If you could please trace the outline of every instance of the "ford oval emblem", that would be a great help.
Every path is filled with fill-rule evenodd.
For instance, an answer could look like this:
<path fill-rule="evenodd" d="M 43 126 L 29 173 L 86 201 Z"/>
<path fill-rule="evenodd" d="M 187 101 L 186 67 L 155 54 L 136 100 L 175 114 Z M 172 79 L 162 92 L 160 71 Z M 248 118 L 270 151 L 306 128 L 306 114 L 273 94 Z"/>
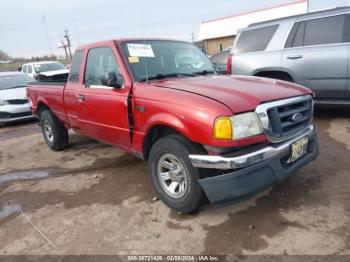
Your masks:
<path fill-rule="evenodd" d="M 301 113 L 296 113 L 292 116 L 291 120 L 294 122 L 296 122 L 303 118 L 303 114 Z"/>

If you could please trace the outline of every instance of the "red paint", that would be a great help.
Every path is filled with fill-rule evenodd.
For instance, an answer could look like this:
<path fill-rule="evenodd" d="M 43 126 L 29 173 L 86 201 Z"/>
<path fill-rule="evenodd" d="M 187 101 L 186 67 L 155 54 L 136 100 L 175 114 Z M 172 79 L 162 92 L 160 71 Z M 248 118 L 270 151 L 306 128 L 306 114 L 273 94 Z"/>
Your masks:
<path fill-rule="evenodd" d="M 82 47 L 77 50 L 83 50 L 83 61 L 86 61 L 86 55 L 89 48 L 104 46 L 111 46 L 125 80 L 125 86 L 122 90 L 114 89 L 110 90 L 104 89 L 84 88 L 84 74 L 85 62 L 81 64 L 79 82 L 75 83 L 68 82 L 65 86 L 52 86 L 36 85 L 28 86 L 27 93 L 33 104 L 33 112 L 38 115 L 38 107 L 44 105 L 50 108 L 68 128 L 72 128 L 86 135 L 109 144 L 121 147 L 126 150 L 142 154 L 144 138 L 152 127 L 160 125 L 169 127 L 182 134 L 190 140 L 201 144 L 219 147 L 233 147 L 268 141 L 264 135 L 232 141 L 222 140 L 216 140 L 212 138 L 213 123 L 218 116 L 231 116 L 238 113 L 252 111 L 262 102 L 275 100 L 312 93 L 309 90 L 300 86 L 286 82 L 254 77 L 232 76 L 207 76 L 180 78 L 169 78 L 165 80 L 155 80 L 148 83 L 133 81 L 119 49 L 119 41 L 105 41 Z M 128 115 L 128 97 L 132 93 L 132 115 L 134 123 L 134 132 L 131 139 Z M 82 103 L 78 101 L 78 95 L 84 95 L 85 99 Z M 145 110 L 138 110 L 141 106 Z"/>

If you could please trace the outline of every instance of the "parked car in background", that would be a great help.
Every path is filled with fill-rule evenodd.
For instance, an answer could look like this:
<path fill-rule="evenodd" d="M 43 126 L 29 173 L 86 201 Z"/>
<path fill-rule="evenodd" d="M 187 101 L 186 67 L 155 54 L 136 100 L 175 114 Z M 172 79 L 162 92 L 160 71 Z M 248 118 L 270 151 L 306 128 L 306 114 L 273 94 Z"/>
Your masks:
<path fill-rule="evenodd" d="M 55 81 L 67 79 L 69 72 L 69 70 L 62 64 L 57 62 L 51 61 L 46 61 L 44 62 L 38 62 L 28 63 L 23 65 L 21 70 L 24 74 L 25 73 L 34 79 L 40 79 L 48 81 L 53 80 L 51 81 Z"/>
<path fill-rule="evenodd" d="M 310 88 L 316 95 L 315 101 L 320 103 L 339 104 L 350 104 L 350 72 L 349 68 L 350 44 L 350 7 L 343 7 L 300 15 L 253 24 L 240 31 L 235 41 L 228 64 L 228 69 L 231 74 L 240 75 L 248 75 L 266 77 L 284 80 L 297 83 Z"/>
<path fill-rule="evenodd" d="M 318 145 L 316 131 L 312 122 L 313 103 L 311 90 L 301 86 L 281 81 L 242 76 L 236 77 L 218 76 L 208 58 L 196 47 L 189 43 L 171 40 L 133 39 L 123 39 L 96 43 L 77 48 L 68 81 L 59 83 L 38 82 L 28 86 L 27 93 L 33 113 L 40 119 L 43 136 L 51 150 L 63 150 L 68 144 L 69 128 L 106 143 L 117 146 L 148 161 L 151 180 L 155 191 L 163 202 L 175 210 L 188 213 L 197 210 L 206 199 L 219 206 L 247 198 L 279 181 L 283 180 L 317 157 Z M 183 59 L 184 55 L 195 59 Z"/>
<path fill-rule="evenodd" d="M 29 82 L 33 82 L 34 80 L 26 74 L 19 72 L 0 72 L 0 125 L 3 124 L 12 122 L 25 120 L 34 118 L 31 112 L 26 95 L 26 87 Z"/>
<path fill-rule="evenodd" d="M 217 71 L 221 74 L 227 74 L 227 64 L 228 58 L 230 54 L 232 46 L 228 48 L 223 50 L 223 51 L 216 54 L 210 57 L 210 59 Z"/>

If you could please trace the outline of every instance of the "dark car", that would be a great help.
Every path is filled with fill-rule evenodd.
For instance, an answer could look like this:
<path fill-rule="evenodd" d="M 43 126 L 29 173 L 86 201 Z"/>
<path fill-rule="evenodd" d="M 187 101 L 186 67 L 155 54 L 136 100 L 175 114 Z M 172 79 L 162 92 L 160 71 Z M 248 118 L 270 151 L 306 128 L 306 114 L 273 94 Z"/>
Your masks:
<path fill-rule="evenodd" d="M 227 61 L 230 54 L 230 51 L 231 47 L 221 52 L 214 55 L 210 58 L 211 61 L 217 70 L 220 74 L 227 74 Z"/>

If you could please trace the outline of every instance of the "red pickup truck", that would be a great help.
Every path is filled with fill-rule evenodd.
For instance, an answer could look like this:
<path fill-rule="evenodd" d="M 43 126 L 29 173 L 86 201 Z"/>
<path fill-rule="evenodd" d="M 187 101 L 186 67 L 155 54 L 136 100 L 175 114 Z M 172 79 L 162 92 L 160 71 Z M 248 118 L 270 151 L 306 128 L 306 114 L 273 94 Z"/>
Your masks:
<path fill-rule="evenodd" d="M 254 77 L 218 75 L 207 57 L 196 47 L 189 43 L 169 40 L 145 39 L 119 39 L 82 46 L 76 50 L 67 82 L 36 82 L 28 86 L 27 94 L 33 114 L 39 118 L 43 135 L 49 147 L 54 150 L 62 150 L 68 145 L 68 128 L 111 145 L 117 146 L 148 161 L 151 181 L 158 196 L 169 207 L 178 211 L 188 213 L 195 211 L 207 200 L 219 206 L 245 199 L 287 177 L 298 170 L 318 156 L 318 142 L 315 128 L 312 122 L 313 106 L 312 92 L 306 88 L 289 82 Z"/>

